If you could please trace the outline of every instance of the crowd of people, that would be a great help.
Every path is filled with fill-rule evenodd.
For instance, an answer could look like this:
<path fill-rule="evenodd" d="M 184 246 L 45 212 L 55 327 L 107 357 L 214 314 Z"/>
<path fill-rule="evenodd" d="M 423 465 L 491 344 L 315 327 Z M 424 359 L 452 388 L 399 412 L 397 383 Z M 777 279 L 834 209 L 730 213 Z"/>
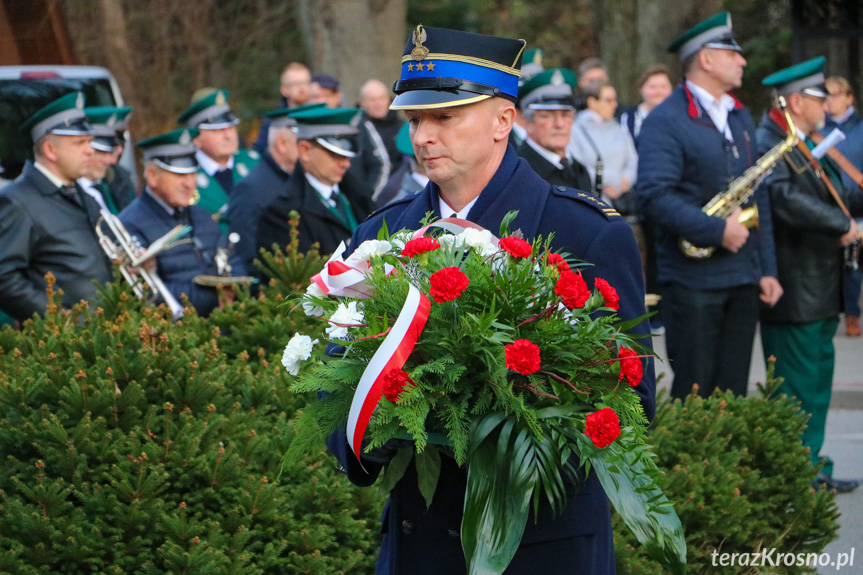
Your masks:
<path fill-rule="evenodd" d="M 635 328 L 645 333 L 663 326 L 673 373 L 671 396 L 682 399 L 697 385 L 701 396 L 720 389 L 746 395 L 756 326 L 760 317 L 764 355 L 776 357 L 783 392 L 798 398 L 811 417 L 803 442 L 810 448 L 813 465 L 823 465 L 816 482 L 841 492 L 856 489 L 858 481 L 833 478 L 831 461 L 821 454 L 834 365 L 833 337 L 844 309 L 848 336 L 860 336 L 860 234 L 855 217 L 863 216 L 863 130 L 847 80 L 826 77 L 823 57 L 801 63 L 762 79 L 776 96 L 757 127 L 746 106 L 729 93 L 741 86 L 746 61 L 733 35 L 730 14 L 722 12 L 685 32 L 668 47 L 680 56 L 682 77 L 676 86 L 670 69 L 651 65 L 639 79 L 640 104 L 623 112 L 603 61 L 591 57 L 576 70 L 543 67 L 543 52 L 517 41 L 428 28 L 413 35 L 404 54 L 401 77 L 392 87 L 374 78 L 365 83 L 350 108 L 336 78 L 291 62 L 280 76 L 280 105 L 266 114 L 251 149 L 242 149 L 226 90 L 202 89 L 178 118 L 178 129 L 137 142 L 144 158 L 144 185 L 136 194 L 127 173 L 117 165 L 129 109 L 87 109 L 80 93 L 66 95 L 37 112 L 24 126 L 34 141 L 34 159 L 19 178 L 0 191 L 0 308 L 18 322 L 46 310 L 45 274 L 52 271 L 68 305 L 95 297 L 95 284 L 109 280 L 113 272 L 94 231 L 99 218 L 114 214 L 144 250 L 179 223 L 189 228 L 188 241 L 155 257 L 155 269 L 174 298 L 186 296 L 201 315 L 217 307 L 216 287 L 195 280 L 220 274 L 214 259 L 238 235 L 229 267 L 233 276 L 265 276 L 254 264 L 260 250 L 290 242 L 289 214 L 299 212 L 299 250 L 318 244 L 322 253 L 332 253 L 341 242 L 375 237 L 384 218 L 390 230 L 416 226 L 427 214 L 470 219 L 494 231 L 509 208 L 521 210 L 514 226 L 528 235 L 554 233 L 559 246 L 595 266 L 592 271 L 617 280 L 624 319 L 643 315 L 645 290 L 661 295 L 661 314 Z M 448 525 L 459 510 L 439 505 L 417 519 L 413 508 L 390 508 L 388 552 L 410 545 L 402 522 Z M 576 552 L 601 555 L 609 549 L 607 508 L 589 483 L 572 508 L 598 517 L 589 525 L 594 547 Z M 372 464 L 360 465 L 335 444 L 353 482 L 368 483 Z M 813 144 L 838 127 L 845 140 L 824 154 Z M 639 390 L 648 414 L 654 409 L 652 368 Z M 716 198 L 728 211 L 710 214 L 703 207 Z M 534 565 L 535 555 L 524 553 L 515 560 Z M 537 529 L 539 542 L 551 536 Z"/>

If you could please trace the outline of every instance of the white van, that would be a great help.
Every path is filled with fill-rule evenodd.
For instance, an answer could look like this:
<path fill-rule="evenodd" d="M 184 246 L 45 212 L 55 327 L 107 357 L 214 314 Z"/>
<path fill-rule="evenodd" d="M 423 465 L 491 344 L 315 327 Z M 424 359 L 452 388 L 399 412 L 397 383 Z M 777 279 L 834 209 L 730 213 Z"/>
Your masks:
<path fill-rule="evenodd" d="M 0 187 L 20 174 L 26 160 L 32 159 L 32 142 L 29 135 L 19 132 L 20 125 L 41 108 L 64 94 L 75 91 L 82 91 L 85 95 L 86 106 L 123 106 L 124 102 L 117 82 L 106 68 L 92 66 L 0 66 Z M 135 177 L 135 163 L 128 133 L 126 133 L 126 145 L 120 163 Z"/>

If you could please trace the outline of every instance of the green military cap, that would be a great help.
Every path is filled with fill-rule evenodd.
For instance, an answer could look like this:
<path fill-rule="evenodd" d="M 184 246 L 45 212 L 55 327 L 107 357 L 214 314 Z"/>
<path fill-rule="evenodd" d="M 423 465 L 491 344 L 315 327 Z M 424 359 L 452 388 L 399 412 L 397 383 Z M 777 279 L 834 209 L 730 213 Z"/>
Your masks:
<path fill-rule="evenodd" d="M 527 81 L 536 74 L 544 70 L 543 62 L 544 52 L 541 48 L 534 48 L 523 51 L 522 60 L 520 81 L 520 85 Z"/>
<path fill-rule="evenodd" d="M 142 150 L 145 163 L 151 161 L 164 170 L 179 174 L 188 174 L 195 173 L 199 166 L 196 156 L 196 148 L 192 142 L 199 134 L 199 130 L 192 128 L 181 128 L 137 142 L 137 148 Z"/>
<path fill-rule="evenodd" d="M 90 107 L 83 109 L 94 130 L 94 137 L 91 143 L 91 147 L 102 152 L 114 152 L 123 139 L 120 135 L 124 129 L 120 127 L 121 123 L 125 126 L 125 119 L 132 110 L 132 107 L 119 107 L 104 106 L 100 107 Z"/>
<path fill-rule="evenodd" d="M 711 48 L 741 51 L 741 48 L 733 38 L 731 15 L 725 10 L 707 19 L 686 31 L 672 42 L 668 47 L 669 52 L 680 52 L 680 59 L 685 59 L 703 48 Z"/>
<path fill-rule="evenodd" d="M 404 123 L 401 127 L 396 138 L 396 146 L 399 152 L 407 156 L 415 157 L 415 154 L 410 137 L 409 128 L 409 123 Z"/>
<path fill-rule="evenodd" d="M 196 101 L 178 117 L 178 124 L 201 130 L 215 130 L 227 128 L 239 124 L 239 120 L 232 113 L 228 104 L 228 90 L 217 89 Z"/>
<path fill-rule="evenodd" d="M 570 109 L 574 110 L 573 88 L 577 85 L 577 76 L 572 70 L 561 68 L 555 68 L 542 71 L 536 74 L 519 87 L 519 105 L 522 110 L 533 109 L 533 110 L 542 109 L 551 110 Z"/>
<path fill-rule="evenodd" d="M 320 107 L 295 113 L 292 117 L 297 123 L 296 128 L 298 139 L 314 141 L 321 146 L 337 154 L 347 157 L 354 157 L 356 153 L 356 144 L 353 137 L 358 134 L 357 124 L 359 120 L 361 110 L 357 108 L 332 108 Z"/>
<path fill-rule="evenodd" d="M 86 117 L 84 110 L 84 94 L 80 92 L 72 92 L 57 99 L 40 109 L 21 125 L 20 130 L 24 132 L 30 132 L 33 141 L 37 142 L 49 133 L 53 134 L 70 136 L 93 135 L 93 130 Z"/>
<path fill-rule="evenodd" d="M 327 105 L 322 102 L 318 103 L 306 104 L 290 108 L 281 108 L 263 113 L 265 118 L 270 118 L 272 127 L 295 127 L 297 123 L 293 116 L 308 110 L 323 108 Z"/>
<path fill-rule="evenodd" d="M 825 84 L 825 59 L 822 55 L 774 73 L 763 79 L 762 84 L 773 88 L 781 95 L 787 95 L 798 92 L 802 92 L 816 97 L 825 98 L 829 95 Z"/>

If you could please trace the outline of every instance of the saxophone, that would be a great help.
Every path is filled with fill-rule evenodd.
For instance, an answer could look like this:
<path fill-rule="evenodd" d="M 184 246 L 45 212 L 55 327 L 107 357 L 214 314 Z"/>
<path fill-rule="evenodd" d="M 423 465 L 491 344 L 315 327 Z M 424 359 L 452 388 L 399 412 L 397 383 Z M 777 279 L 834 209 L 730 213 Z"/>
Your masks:
<path fill-rule="evenodd" d="M 760 182 L 770 173 L 777 162 L 789 151 L 797 145 L 798 139 L 796 129 L 786 107 L 784 96 L 777 96 L 777 103 L 784 114 L 787 122 L 787 134 L 785 140 L 777 144 L 772 148 L 740 176 L 732 182 L 727 190 L 716 195 L 701 209 L 707 216 L 714 216 L 726 219 L 752 196 Z M 679 247 L 685 256 L 691 259 L 702 260 L 710 257 L 715 251 L 715 247 L 697 247 L 682 237 L 679 241 Z M 750 229 L 758 225 L 758 207 L 754 205 L 741 211 L 739 222 Z"/>

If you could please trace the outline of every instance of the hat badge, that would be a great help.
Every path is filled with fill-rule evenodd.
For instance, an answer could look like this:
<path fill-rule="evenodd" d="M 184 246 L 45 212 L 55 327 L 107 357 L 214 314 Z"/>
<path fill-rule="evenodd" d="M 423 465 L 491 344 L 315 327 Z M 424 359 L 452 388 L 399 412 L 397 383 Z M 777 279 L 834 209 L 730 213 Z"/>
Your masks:
<path fill-rule="evenodd" d="M 562 73 L 557 69 L 552 76 L 551 81 L 551 85 L 559 86 L 564 84 L 564 79 Z"/>
<path fill-rule="evenodd" d="M 183 145 L 188 144 L 191 142 L 191 136 L 188 130 L 184 130 L 180 137 L 178 141 L 178 143 Z"/>
<path fill-rule="evenodd" d="M 108 119 L 106 122 L 106 126 L 112 127 L 114 126 L 117 120 L 117 116 L 116 114 L 112 114 Z"/>
<path fill-rule="evenodd" d="M 78 92 L 76 103 L 75 105 L 77 109 L 83 109 L 84 107 L 84 96 L 83 92 Z"/>
<path fill-rule="evenodd" d="M 427 33 L 422 25 L 418 25 L 412 36 L 415 47 L 411 52 L 411 58 L 416 61 L 420 61 L 424 59 L 428 56 L 429 52 L 428 48 L 424 47 L 423 44 L 427 39 Z"/>
<path fill-rule="evenodd" d="M 216 99 L 215 101 L 217 105 L 224 105 L 226 102 L 226 100 L 224 92 L 219 91 L 217 94 Z"/>

